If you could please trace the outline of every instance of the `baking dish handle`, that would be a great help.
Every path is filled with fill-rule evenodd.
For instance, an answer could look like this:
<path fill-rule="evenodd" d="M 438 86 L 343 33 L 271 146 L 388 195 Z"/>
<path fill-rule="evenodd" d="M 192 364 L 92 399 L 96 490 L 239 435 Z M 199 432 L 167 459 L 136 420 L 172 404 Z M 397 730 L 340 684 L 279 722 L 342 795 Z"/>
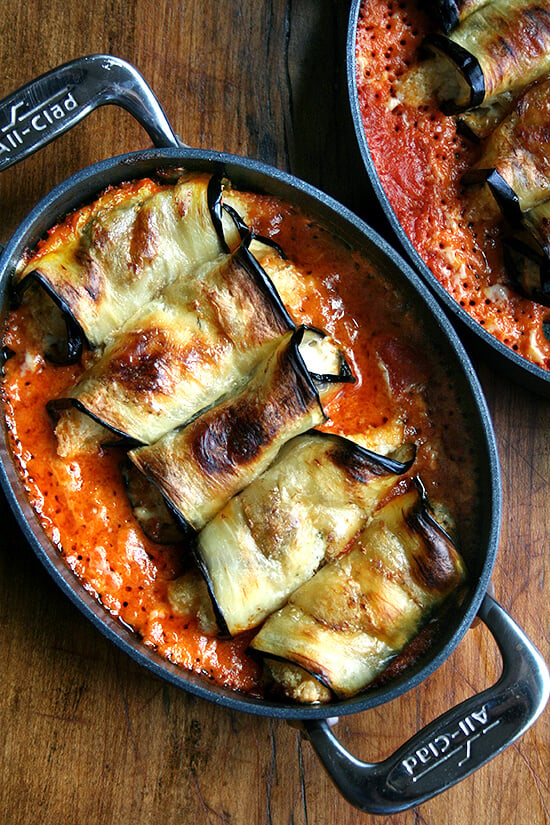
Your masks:
<path fill-rule="evenodd" d="M 140 73 L 126 61 L 109 55 L 91 55 L 76 59 L 52 70 L 27 84 L 0 101 L 0 171 L 25 158 L 67 131 L 98 107 L 108 104 L 116 104 L 130 112 L 148 133 L 155 146 L 160 148 L 179 147 L 183 145 L 172 129 L 156 97 Z"/>
<path fill-rule="evenodd" d="M 307 720 L 302 725 L 312 745 L 331 778 L 345 798 L 356 807 L 366 812 L 389 815 L 417 805 L 447 789 L 493 758 L 526 731 L 542 712 L 549 696 L 550 682 L 547 666 L 536 649 L 499 603 L 486 594 L 478 613 L 497 641 L 502 657 L 503 667 L 501 676 L 493 686 L 468 699 L 442 715 L 414 736 L 385 761 L 372 764 L 359 761 L 342 746 L 333 733 L 326 720 Z"/>

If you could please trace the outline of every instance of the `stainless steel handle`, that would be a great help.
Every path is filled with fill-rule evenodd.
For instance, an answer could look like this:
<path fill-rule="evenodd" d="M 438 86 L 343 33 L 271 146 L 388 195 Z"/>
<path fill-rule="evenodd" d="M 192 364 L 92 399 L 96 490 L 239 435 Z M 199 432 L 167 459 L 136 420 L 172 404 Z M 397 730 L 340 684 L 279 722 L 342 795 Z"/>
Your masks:
<path fill-rule="evenodd" d="M 395 753 L 383 762 L 371 764 L 359 761 L 342 746 L 325 720 L 304 721 L 303 726 L 321 761 L 339 790 L 348 801 L 361 810 L 376 814 L 391 814 L 421 803 L 450 787 L 476 770 L 507 747 L 533 724 L 545 707 L 550 691 L 550 680 L 547 667 L 539 653 L 515 622 L 495 600 L 486 594 L 478 614 L 494 636 L 501 652 L 503 664 L 502 674 L 495 685 L 468 699 L 442 715 L 414 736 Z"/>
<path fill-rule="evenodd" d="M 16 163 L 44 146 L 71 128 L 98 107 L 109 104 L 118 105 L 131 113 L 145 129 L 156 147 L 178 147 L 183 145 L 172 129 L 157 99 L 144 79 L 135 68 L 124 60 L 107 55 L 91 55 L 74 60 L 55 69 L 30 82 L 0 101 L 0 171 Z"/>

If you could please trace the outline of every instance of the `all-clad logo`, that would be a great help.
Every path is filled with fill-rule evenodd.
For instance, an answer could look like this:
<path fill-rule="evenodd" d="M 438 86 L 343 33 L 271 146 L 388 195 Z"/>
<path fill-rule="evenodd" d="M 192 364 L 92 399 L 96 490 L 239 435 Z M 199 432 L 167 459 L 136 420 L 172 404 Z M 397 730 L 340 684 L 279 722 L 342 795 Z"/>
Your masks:
<path fill-rule="evenodd" d="M 400 793 L 406 793 L 411 784 L 420 783 L 418 787 L 441 787 L 441 777 L 437 771 L 445 764 L 452 763 L 454 767 L 450 768 L 451 776 L 456 768 L 468 772 L 468 765 L 475 755 L 474 749 L 480 745 L 479 740 L 499 725 L 503 719 L 492 715 L 488 704 L 484 704 L 479 708 L 460 718 L 454 727 L 444 729 L 399 760 L 387 776 L 387 783 Z"/>
<path fill-rule="evenodd" d="M 78 108 L 78 103 L 72 92 L 65 88 L 49 98 L 40 102 L 29 109 L 27 101 L 21 100 L 11 104 L 9 114 L 9 122 L 0 129 L 0 160 L 14 151 L 32 142 L 36 136 L 42 134 L 69 115 L 73 111 Z"/>
<path fill-rule="evenodd" d="M 435 737 L 424 746 L 419 748 L 402 761 L 402 766 L 413 782 L 419 779 L 442 762 L 452 757 L 457 756 L 457 766 L 462 767 L 471 757 L 471 749 L 473 742 L 500 723 L 500 719 L 490 722 L 487 705 L 485 705 L 479 710 L 471 713 L 459 721 L 455 729 L 442 733 Z"/>

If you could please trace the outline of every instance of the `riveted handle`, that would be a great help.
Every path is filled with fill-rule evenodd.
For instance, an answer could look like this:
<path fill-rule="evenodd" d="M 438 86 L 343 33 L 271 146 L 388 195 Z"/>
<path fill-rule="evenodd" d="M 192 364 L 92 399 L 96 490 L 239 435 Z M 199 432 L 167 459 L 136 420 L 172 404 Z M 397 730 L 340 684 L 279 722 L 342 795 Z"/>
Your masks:
<path fill-rule="evenodd" d="M 452 786 L 497 755 L 527 730 L 539 716 L 548 700 L 550 681 L 547 667 L 537 650 L 519 627 L 496 601 L 486 594 L 478 614 L 494 636 L 502 654 L 503 671 L 495 685 L 468 699 L 442 715 L 414 736 L 395 753 L 383 762 L 371 764 L 359 761 L 342 746 L 325 720 L 304 721 L 303 725 L 312 745 L 332 779 L 346 799 L 361 810 L 372 813 L 389 815 L 421 803 Z"/>
<path fill-rule="evenodd" d="M 0 171 L 30 155 L 70 129 L 98 107 L 109 104 L 118 105 L 132 114 L 148 133 L 155 146 L 162 148 L 179 147 L 183 145 L 172 129 L 156 97 L 144 79 L 134 67 L 122 59 L 107 55 L 90 55 L 71 61 L 35 79 L 0 101 Z"/>

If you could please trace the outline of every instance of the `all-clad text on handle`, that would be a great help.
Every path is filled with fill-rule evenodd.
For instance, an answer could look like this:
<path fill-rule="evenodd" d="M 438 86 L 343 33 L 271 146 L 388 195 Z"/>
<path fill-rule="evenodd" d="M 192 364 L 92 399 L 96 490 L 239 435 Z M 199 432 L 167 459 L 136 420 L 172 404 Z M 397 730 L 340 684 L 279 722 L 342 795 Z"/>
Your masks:
<path fill-rule="evenodd" d="M 51 71 L 32 81 L 0 101 L 0 171 L 20 161 L 64 133 L 98 107 L 108 104 L 118 105 L 131 113 L 146 130 L 155 146 L 163 148 L 181 146 L 157 99 L 144 79 L 135 68 L 125 61 L 108 55 L 91 55 L 70 62 Z"/>
<path fill-rule="evenodd" d="M 547 667 L 537 650 L 502 607 L 489 596 L 485 596 L 479 614 L 496 639 L 502 655 L 503 671 L 496 684 L 445 713 L 414 736 L 394 754 L 382 762 L 373 764 L 361 762 L 351 755 L 338 741 L 325 720 L 305 721 L 303 726 L 313 746 L 332 779 L 349 802 L 364 811 L 386 815 L 407 809 L 425 801 L 460 781 L 499 753 L 527 730 L 541 713 L 549 697 L 550 681 Z"/>

